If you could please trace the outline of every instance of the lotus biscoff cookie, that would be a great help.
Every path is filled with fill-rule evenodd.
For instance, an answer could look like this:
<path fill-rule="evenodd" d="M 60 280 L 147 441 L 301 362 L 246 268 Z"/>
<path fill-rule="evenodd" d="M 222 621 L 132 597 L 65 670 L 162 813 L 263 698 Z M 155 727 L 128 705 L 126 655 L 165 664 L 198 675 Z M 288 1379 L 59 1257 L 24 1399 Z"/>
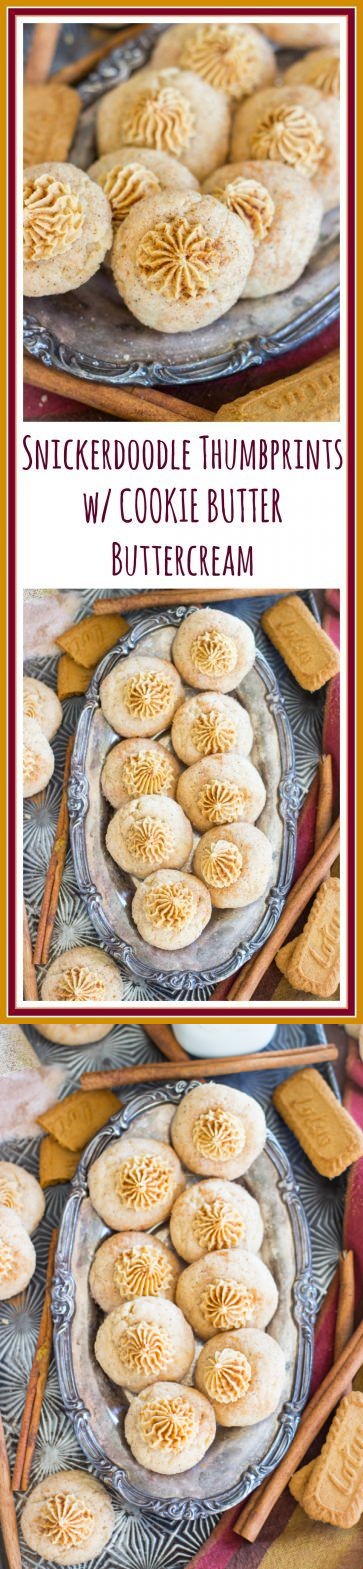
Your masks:
<path fill-rule="evenodd" d="M 318 690 L 339 671 L 340 665 L 339 654 L 332 641 L 324 631 L 302 599 L 297 595 L 290 595 L 273 605 L 262 614 L 261 623 L 270 640 L 282 656 L 300 686 L 311 692 Z"/>
<path fill-rule="evenodd" d="M 332 1179 L 342 1172 L 363 1154 L 363 1135 L 347 1111 L 343 1108 L 322 1076 L 315 1068 L 301 1070 L 276 1087 L 272 1097 L 274 1106 L 293 1133 L 316 1169 L 322 1176 Z"/>
<path fill-rule="evenodd" d="M 288 978 L 291 985 L 298 989 L 311 992 L 317 997 L 328 998 L 334 995 L 339 981 L 340 967 L 340 880 L 335 877 L 328 877 L 320 886 L 301 936 L 297 938 L 288 966 Z"/>
<path fill-rule="evenodd" d="M 313 1519 L 320 1520 L 342 1529 L 350 1529 L 359 1521 L 363 1508 L 363 1393 L 353 1391 L 343 1398 L 331 1425 L 320 1455 L 316 1461 L 304 1487 L 303 1504 L 305 1512 Z"/>
<path fill-rule="evenodd" d="M 67 158 L 74 136 L 81 109 L 81 99 L 76 91 L 64 83 L 51 82 L 45 83 L 25 83 L 23 105 L 23 154 L 25 167 L 46 161 L 57 161 L 64 162 Z"/>

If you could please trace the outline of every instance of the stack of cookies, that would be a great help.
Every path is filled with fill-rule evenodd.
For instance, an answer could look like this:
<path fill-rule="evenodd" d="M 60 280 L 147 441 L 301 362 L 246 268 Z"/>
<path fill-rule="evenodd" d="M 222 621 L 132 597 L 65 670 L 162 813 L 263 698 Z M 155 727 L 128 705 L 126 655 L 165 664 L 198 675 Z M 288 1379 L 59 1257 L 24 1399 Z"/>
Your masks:
<path fill-rule="evenodd" d="M 101 709 L 112 730 L 124 738 L 113 746 L 106 757 L 101 776 L 102 791 L 114 810 L 106 831 L 106 848 L 118 866 L 138 883 L 132 904 L 133 918 L 142 938 L 149 944 L 172 952 L 195 942 L 209 921 L 213 909 L 242 908 L 264 894 L 272 877 L 272 850 L 267 836 L 256 824 L 267 801 L 264 781 L 249 756 L 254 740 L 249 714 L 241 702 L 229 695 L 243 680 L 255 661 L 254 634 L 244 621 L 224 612 L 202 609 L 188 615 L 176 633 L 168 660 L 139 653 L 123 657 L 100 684 Z"/>
<path fill-rule="evenodd" d="M 167 27 L 158 40 L 149 64 L 101 98 L 97 115 L 98 158 L 86 173 L 71 162 L 38 161 L 43 147 L 36 96 L 25 98 L 24 248 L 25 292 L 31 295 L 61 293 L 84 284 L 103 263 L 112 270 L 116 288 L 134 317 L 162 333 L 191 332 L 208 325 L 229 310 L 241 296 L 254 297 L 290 288 L 302 274 L 317 243 L 323 214 L 339 203 L 339 31 L 321 25 L 326 47 L 310 50 L 279 79 L 269 26 L 203 21 Z M 48 83 L 46 152 L 63 146 L 55 132 L 60 107 L 55 91 L 53 116 Z M 309 47 L 309 29 L 301 39 L 293 27 L 294 39 L 302 49 Z M 283 24 L 272 37 L 280 44 Z M 74 127 L 74 101 L 69 107 Z"/>
<path fill-rule="evenodd" d="M 260 1256 L 264 1230 L 259 1205 L 240 1180 L 263 1149 L 266 1136 L 265 1117 L 258 1103 L 247 1095 L 216 1083 L 198 1085 L 181 1099 L 170 1126 L 171 1145 L 153 1137 L 125 1134 L 112 1142 L 89 1169 L 89 1191 L 92 1204 L 112 1233 L 94 1255 L 89 1278 L 90 1292 L 104 1315 L 96 1336 L 95 1356 L 109 1380 L 124 1390 L 130 1402 L 125 1421 L 125 1436 L 139 1464 L 161 1474 L 174 1475 L 194 1467 L 214 1440 L 217 1422 L 224 1427 L 251 1426 L 272 1414 L 282 1399 L 286 1363 L 281 1346 L 266 1329 L 277 1310 L 278 1294 L 273 1277 Z M 156 1229 L 167 1224 L 170 1230 L 161 1238 Z"/>

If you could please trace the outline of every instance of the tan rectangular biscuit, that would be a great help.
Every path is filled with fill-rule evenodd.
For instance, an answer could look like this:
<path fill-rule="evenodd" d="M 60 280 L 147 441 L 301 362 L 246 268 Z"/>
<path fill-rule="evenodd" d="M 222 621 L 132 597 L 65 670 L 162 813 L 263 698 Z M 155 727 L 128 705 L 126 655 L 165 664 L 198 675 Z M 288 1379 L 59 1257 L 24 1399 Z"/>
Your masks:
<path fill-rule="evenodd" d="M 215 417 L 216 421 L 262 422 L 267 423 L 288 421 L 311 422 L 316 419 L 320 422 L 340 420 L 340 364 L 338 351 L 334 351 L 321 360 L 306 368 L 266 387 L 262 387 L 221 407 Z"/>
<path fill-rule="evenodd" d="M 270 640 L 281 655 L 300 686 L 311 692 L 318 690 L 339 671 L 340 665 L 339 652 L 299 595 L 292 595 L 278 601 L 261 615 L 261 623 Z"/>
<path fill-rule="evenodd" d="M 311 1475 L 315 1465 L 314 1460 L 302 1467 L 291 1477 L 289 1484 L 289 1489 L 292 1496 L 297 1502 L 303 1506 L 304 1495 L 307 1482 Z"/>
<path fill-rule="evenodd" d="M 71 1151 L 60 1145 L 52 1135 L 48 1134 L 41 1141 L 39 1156 L 39 1181 L 42 1188 L 70 1181 L 74 1175 L 80 1159 L 80 1151 Z"/>
<path fill-rule="evenodd" d="M 70 654 L 64 653 L 60 655 L 57 666 L 57 693 L 61 701 L 70 696 L 82 695 L 86 692 L 92 678 L 95 666 L 89 668 L 77 663 Z"/>
<path fill-rule="evenodd" d="M 309 992 L 320 999 L 329 999 L 335 992 L 339 982 L 340 970 L 340 879 L 329 877 L 321 885 L 316 895 L 302 934 L 297 938 L 288 969 L 288 978 L 292 986 L 298 990 Z"/>
<path fill-rule="evenodd" d="M 295 949 L 297 939 L 293 939 L 293 940 L 285 944 L 277 953 L 275 957 L 275 962 L 277 967 L 285 978 L 289 978 L 290 963 Z"/>
<path fill-rule="evenodd" d="M 101 1129 L 111 1116 L 120 1110 L 120 1100 L 111 1090 L 100 1090 L 85 1092 L 80 1090 L 75 1092 L 49 1109 L 37 1120 L 46 1131 L 52 1134 L 59 1144 L 72 1151 L 81 1151 L 93 1136 Z"/>
<path fill-rule="evenodd" d="M 274 1089 L 272 1097 L 274 1106 L 293 1133 L 315 1168 L 324 1177 L 333 1178 L 342 1172 L 363 1154 L 363 1135 L 351 1116 L 341 1105 L 320 1073 L 314 1068 L 306 1068 L 294 1074 Z"/>
<path fill-rule="evenodd" d="M 363 1393 L 352 1392 L 343 1398 L 334 1417 L 320 1455 L 314 1464 L 313 1470 L 304 1490 L 303 1505 L 307 1514 L 311 1517 L 344 1529 L 350 1529 L 359 1521 L 363 1508 Z"/>
<path fill-rule="evenodd" d="M 106 653 L 112 648 L 128 629 L 126 620 L 118 613 L 95 616 L 90 615 L 69 628 L 55 640 L 65 652 L 70 653 L 75 662 L 89 669 L 96 666 Z"/>
<path fill-rule="evenodd" d="M 73 140 L 81 108 L 81 101 L 77 92 L 67 85 L 58 83 L 25 84 L 24 91 L 23 130 L 23 155 L 25 168 L 43 162 L 62 162 L 66 160 Z"/>

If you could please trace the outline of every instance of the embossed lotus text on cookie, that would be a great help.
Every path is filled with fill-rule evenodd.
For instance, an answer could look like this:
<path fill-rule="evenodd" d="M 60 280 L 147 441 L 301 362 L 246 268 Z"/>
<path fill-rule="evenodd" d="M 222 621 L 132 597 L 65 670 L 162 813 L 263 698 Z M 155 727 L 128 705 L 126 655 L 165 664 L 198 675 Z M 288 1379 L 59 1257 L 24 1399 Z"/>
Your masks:
<path fill-rule="evenodd" d="M 363 1507 L 363 1393 L 353 1392 L 344 1397 L 333 1420 L 321 1453 L 315 1463 L 304 1488 L 303 1503 L 304 1509 L 309 1516 L 341 1528 L 350 1529 L 359 1521 Z"/>
<path fill-rule="evenodd" d="M 283 1119 L 291 1129 L 314 1166 L 324 1176 L 332 1178 L 344 1170 L 363 1153 L 363 1136 L 348 1112 L 341 1106 L 321 1075 L 314 1069 L 304 1069 L 277 1087 L 273 1093 L 273 1102 Z"/>
<path fill-rule="evenodd" d="M 338 986 L 340 970 L 340 882 L 339 878 L 329 877 L 321 886 L 316 896 L 302 934 L 295 942 L 288 968 L 288 977 L 292 986 L 299 990 L 310 992 L 319 997 L 323 998 L 332 996 Z"/>
<path fill-rule="evenodd" d="M 263 613 L 261 620 L 263 628 L 301 686 L 310 691 L 317 690 L 339 671 L 339 654 L 336 648 L 303 601 L 298 595 L 292 595 L 282 600 Z"/>

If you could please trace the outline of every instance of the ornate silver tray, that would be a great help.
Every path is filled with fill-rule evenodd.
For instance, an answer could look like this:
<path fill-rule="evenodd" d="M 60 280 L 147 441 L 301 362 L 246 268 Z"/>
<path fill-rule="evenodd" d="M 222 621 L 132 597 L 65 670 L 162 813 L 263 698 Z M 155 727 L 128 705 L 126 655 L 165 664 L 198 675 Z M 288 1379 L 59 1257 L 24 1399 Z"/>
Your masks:
<path fill-rule="evenodd" d="M 102 268 L 88 284 L 66 295 L 27 299 L 24 320 L 24 348 L 46 365 L 64 369 L 83 379 L 111 384 L 173 385 L 222 377 L 257 364 L 263 364 L 299 346 L 329 325 L 339 315 L 339 216 L 335 211 L 325 217 L 318 244 L 301 278 L 291 289 L 259 300 L 241 300 L 214 324 L 193 334 L 162 334 L 145 327 L 131 316 L 118 295 L 109 272 Z M 146 64 L 155 41 L 155 23 L 137 38 L 119 47 L 93 71 L 79 89 L 84 105 L 71 154 L 72 161 L 86 170 L 97 156 L 95 137 L 96 104 L 99 97 Z"/>
<path fill-rule="evenodd" d="M 300 796 L 295 770 L 292 733 L 279 687 L 268 662 L 258 650 L 254 667 L 233 695 L 245 705 L 253 720 L 255 742 L 250 756 L 263 775 L 267 793 L 266 804 L 258 822 L 268 835 L 273 849 L 272 883 L 265 896 L 242 910 L 213 911 L 210 923 L 195 943 L 172 954 L 145 945 L 132 921 L 131 904 L 136 882 L 119 870 L 105 848 L 105 831 L 110 812 L 100 789 L 100 773 L 106 753 L 117 738 L 100 711 L 100 682 L 119 660 L 142 643 L 144 651 L 169 657 L 173 630 L 194 609 L 180 606 L 139 618 L 133 628 L 101 662 L 91 682 L 77 728 L 73 754 L 69 796 L 72 853 L 77 884 L 93 926 L 107 951 L 132 974 L 152 980 L 154 996 L 189 998 L 199 986 L 214 984 L 247 960 L 260 948 L 272 931 L 280 915 L 292 877 L 295 854 L 297 814 Z"/>
<path fill-rule="evenodd" d="M 115 1116 L 89 1146 L 80 1163 L 63 1216 L 56 1259 L 52 1295 L 55 1353 L 61 1396 L 88 1461 L 104 1481 L 129 1505 L 147 1509 L 148 1514 L 173 1521 L 220 1511 L 243 1499 L 278 1463 L 290 1444 L 308 1393 L 311 1373 L 316 1292 L 313 1281 L 309 1233 L 306 1218 L 288 1159 L 273 1134 L 268 1133 L 265 1149 L 246 1175 L 246 1183 L 262 1207 L 265 1229 L 262 1255 L 275 1277 L 279 1292 L 279 1306 L 269 1329 L 283 1346 L 286 1358 L 286 1379 L 280 1408 L 273 1416 L 249 1429 L 218 1430 L 215 1440 L 201 1463 L 177 1479 L 158 1476 L 138 1466 L 123 1436 L 123 1417 L 128 1399 L 106 1379 L 94 1357 L 93 1346 L 99 1315 L 88 1289 L 88 1271 L 97 1246 L 109 1232 L 93 1209 L 88 1196 L 87 1176 L 89 1167 L 110 1142 L 132 1125 L 134 1133 L 168 1139 L 173 1110 L 190 1086 L 183 1082 L 131 1096 L 126 1109 Z M 167 1227 L 157 1232 L 165 1239 Z"/>

